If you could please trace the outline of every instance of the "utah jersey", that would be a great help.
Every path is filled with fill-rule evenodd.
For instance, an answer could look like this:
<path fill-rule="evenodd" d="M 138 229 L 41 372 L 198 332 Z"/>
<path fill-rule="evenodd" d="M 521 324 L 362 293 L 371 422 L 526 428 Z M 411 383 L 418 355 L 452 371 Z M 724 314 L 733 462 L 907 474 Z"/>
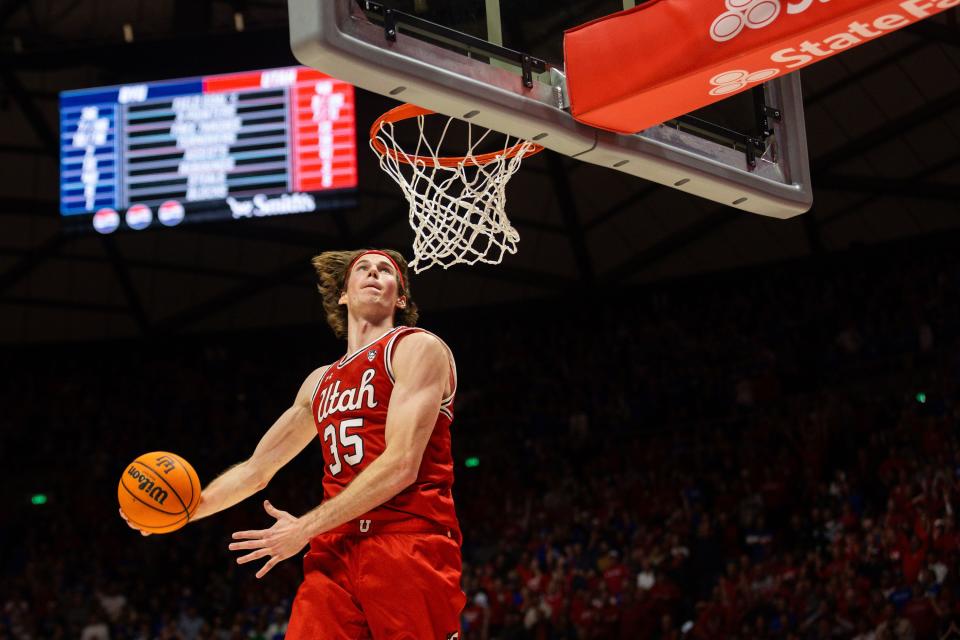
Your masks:
<path fill-rule="evenodd" d="M 325 467 L 323 481 L 324 501 L 335 497 L 361 472 L 385 451 L 385 426 L 395 379 L 392 366 L 392 356 L 398 342 L 406 336 L 424 330 L 408 327 L 395 327 L 373 342 L 329 366 L 319 381 L 312 402 L 314 420 L 322 444 Z M 447 531 L 449 536 L 459 538 L 459 529 L 452 496 L 453 466 L 450 444 L 450 429 L 453 418 L 453 399 L 456 389 L 455 365 L 450 354 L 451 393 L 443 399 L 437 419 L 423 455 L 416 481 L 385 503 L 362 516 L 360 521 L 375 532 L 384 523 L 399 525 L 406 520 L 415 525 L 421 523 Z"/>

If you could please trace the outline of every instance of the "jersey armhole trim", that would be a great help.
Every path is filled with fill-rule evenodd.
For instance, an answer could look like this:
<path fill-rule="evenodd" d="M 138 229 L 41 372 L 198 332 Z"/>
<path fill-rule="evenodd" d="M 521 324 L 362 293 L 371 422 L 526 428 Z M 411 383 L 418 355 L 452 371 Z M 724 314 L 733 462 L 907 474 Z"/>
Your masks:
<path fill-rule="evenodd" d="M 319 376 L 318 381 L 312 394 L 311 399 L 311 409 L 315 402 L 316 396 L 323 381 L 330 368 L 333 365 L 325 365 L 322 369 L 321 373 Z"/>
<path fill-rule="evenodd" d="M 450 394 L 443 398 L 441 402 L 441 413 L 452 418 L 450 407 L 454 399 L 457 388 L 457 372 L 456 363 L 452 351 L 444 341 L 434 334 L 422 328 L 409 327 L 398 332 L 390 339 L 384 352 L 385 368 L 391 383 L 395 384 L 396 380 L 392 365 L 392 352 L 395 344 L 400 337 L 417 332 L 422 332 L 432 336 L 438 340 L 443 346 L 447 352 L 451 369 L 453 379 Z"/>

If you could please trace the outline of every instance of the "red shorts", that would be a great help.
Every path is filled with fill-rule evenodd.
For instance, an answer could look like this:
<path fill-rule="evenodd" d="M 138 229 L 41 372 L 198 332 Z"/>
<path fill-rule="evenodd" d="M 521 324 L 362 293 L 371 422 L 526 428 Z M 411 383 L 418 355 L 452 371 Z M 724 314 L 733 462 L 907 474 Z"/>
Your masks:
<path fill-rule="evenodd" d="M 460 587 L 462 564 L 459 544 L 455 533 L 386 533 L 372 530 L 367 533 L 327 533 L 314 538 L 304 559 L 304 580 L 296 595 L 286 636 L 288 640 L 446 640 L 458 638 L 459 616 L 466 599 Z M 375 523 L 373 529 L 384 529 Z"/>

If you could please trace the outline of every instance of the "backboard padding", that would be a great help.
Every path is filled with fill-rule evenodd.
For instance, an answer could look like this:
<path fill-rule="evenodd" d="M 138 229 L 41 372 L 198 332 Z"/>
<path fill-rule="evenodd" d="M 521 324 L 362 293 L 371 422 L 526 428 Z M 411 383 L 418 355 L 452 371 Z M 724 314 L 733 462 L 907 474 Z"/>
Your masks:
<path fill-rule="evenodd" d="M 354 0 L 291 0 L 289 7 L 292 50 L 301 62 L 359 87 L 457 117 L 469 117 L 472 123 L 536 142 L 549 149 L 591 163 L 609 167 L 750 212 L 785 219 L 806 211 L 812 203 L 799 78 L 795 74 L 774 80 L 765 87 L 767 104 L 787 114 L 782 122 L 773 124 L 774 135 L 766 152 L 751 169 L 743 153 L 662 124 L 632 137 L 608 133 L 576 122 L 563 108 L 563 68 L 553 67 L 553 73 L 537 75 L 531 88 L 524 87 L 518 73 L 507 65 L 500 65 L 415 37 L 401 27 L 395 41 L 387 40 L 383 26 L 374 22 Z"/>

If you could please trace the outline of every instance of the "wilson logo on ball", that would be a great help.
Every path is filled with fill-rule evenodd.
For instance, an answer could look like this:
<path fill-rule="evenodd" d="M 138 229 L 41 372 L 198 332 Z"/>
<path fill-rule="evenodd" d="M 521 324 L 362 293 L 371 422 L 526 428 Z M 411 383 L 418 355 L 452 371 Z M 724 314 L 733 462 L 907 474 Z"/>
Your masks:
<path fill-rule="evenodd" d="M 134 466 L 130 466 L 127 473 L 138 483 L 138 489 L 142 492 L 146 493 L 148 497 L 159 504 L 163 505 L 168 496 L 168 492 L 155 485 L 153 481 L 144 474 L 137 470 Z"/>

